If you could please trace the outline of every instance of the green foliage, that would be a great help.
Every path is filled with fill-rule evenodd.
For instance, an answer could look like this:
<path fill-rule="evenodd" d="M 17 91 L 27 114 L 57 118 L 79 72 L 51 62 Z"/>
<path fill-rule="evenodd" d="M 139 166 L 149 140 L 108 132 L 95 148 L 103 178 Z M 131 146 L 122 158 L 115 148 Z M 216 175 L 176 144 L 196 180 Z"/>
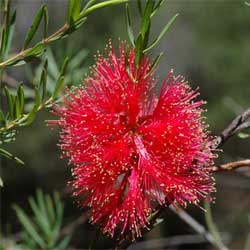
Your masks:
<path fill-rule="evenodd" d="M 7 158 L 8 158 L 15 161 L 19 164 L 25 165 L 24 164 L 24 162 L 20 159 L 9 152 L 5 150 L 2 148 L 0 148 L 0 154 L 6 157 Z M 3 181 L 1 180 L 2 185 L 1 183 L 0 186 L 3 186 Z"/>
<path fill-rule="evenodd" d="M 43 17 L 44 17 L 44 38 L 45 38 L 47 34 L 48 22 L 48 11 L 46 5 L 42 5 L 38 11 L 29 30 L 26 35 L 23 48 L 27 48 L 29 44 L 32 40 L 37 31 L 38 28 Z"/>
<path fill-rule="evenodd" d="M 46 57 L 33 71 L 31 66 L 26 68 L 26 73 L 29 81 L 34 83 L 33 84 L 38 86 L 41 79 L 42 71 L 43 73 L 43 79 L 47 81 L 45 81 L 43 87 L 47 89 L 46 96 L 47 96 L 52 94 L 60 74 L 64 77 L 64 82 L 68 85 L 75 84 L 79 84 L 86 73 L 88 69 L 84 65 L 86 59 L 88 54 L 85 48 L 80 50 L 74 48 L 71 42 L 65 49 L 64 45 L 61 50 L 57 49 L 57 54 L 53 53 L 52 49 L 48 48 L 46 52 Z M 65 57 L 68 57 L 67 70 L 62 74 L 63 72 L 60 73 L 60 65 L 63 65 Z M 25 92 L 28 93 L 30 97 L 33 97 L 32 91 L 29 90 Z M 44 65 L 47 60 L 47 66 L 45 71 L 44 69 Z"/>
<path fill-rule="evenodd" d="M 126 4 L 126 22 L 128 37 L 133 47 L 135 47 L 135 42 L 133 31 L 131 25 L 131 15 L 130 13 L 128 4 Z"/>
<path fill-rule="evenodd" d="M 205 215 L 205 219 L 208 229 L 208 230 L 211 234 L 216 242 L 216 245 L 220 247 L 217 248 L 223 249 L 223 243 L 221 237 L 221 236 L 218 229 L 216 224 L 213 219 L 211 208 L 211 206 L 210 202 L 204 202 L 204 207 L 206 210 Z"/>
<path fill-rule="evenodd" d="M 34 85 L 33 96 L 33 100 L 28 102 L 25 98 L 25 93 L 23 84 L 20 84 L 16 92 L 13 95 L 5 85 L 4 89 L 5 93 L 4 94 L 6 98 L 8 106 L 7 112 L 1 112 L 1 123 L 2 125 L 0 129 L 0 140 L 1 144 L 8 142 L 15 139 L 15 133 L 12 133 L 19 127 L 30 125 L 34 120 L 36 116 L 37 112 L 44 108 L 49 108 L 58 96 L 64 85 L 64 81 L 66 72 L 67 72 L 68 58 L 66 58 L 56 78 L 54 85 L 51 89 L 47 89 L 47 79 L 48 75 L 47 70 L 49 64 L 47 58 L 43 64 L 42 69 L 40 74 L 38 83 Z M 5 150 L 0 147 L 0 154 L 15 160 L 19 163 L 23 163 L 21 160 Z M 33 90 L 29 89 L 31 92 Z"/>
<path fill-rule="evenodd" d="M 3 57 L 1 57 L 0 68 L 3 68 L 14 65 L 21 65 L 28 62 L 32 59 L 41 56 L 44 52 L 47 45 L 58 40 L 62 39 L 66 37 L 80 28 L 83 23 L 87 20 L 88 15 L 96 10 L 109 6 L 122 3 L 127 2 L 127 0 L 109 0 L 101 2 L 94 4 L 94 1 L 90 1 L 80 12 L 80 0 L 70 0 L 68 6 L 67 20 L 65 24 L 55 32 L 48 37 L 44 37 L 42 41 L 39 42 L 32 47 L 28 48 L 27 47 L 37 32 L 39 26 L 41 22 L 42 18 L 44 18 L 44 35 L 48 34 L 47 33 L 48 21 L 49 17 L 46 5 L 44 5 L 39 9 L 27 34 L 24 43 L 24 49 L 17 54 L 3 61 Z M 2 38 L 0 54 L 6 55 L 6 48 L 10 48 L 9 39 L 11 44 L 12 37 L 9 33 L 14 34 L 10 32 L 10 28 L 14 25 L 15 21 L 15 11 L 13 16 L 9 22 L 5 26 L 2 33 Z M 7 0 L 4 1 L 8 2 Z"/>
<path fill-rule="evenodd" d="M 239 134 L 238 132 L 238 137 L 241 139 L 245 139 L 250 138 L 250 134 L 241 132 Z"/>
<path fill-rule="evenodd" d="M 158 38 L 155 39 L 152 43 L 152 44 L 147 47 L 143 52 L 145 53 L 147 52 L 156 46 L 162 39 L 168 31 L 172 24 L 175 20 L 177 18 L 178 14 L 175 14 L 165 26 L 162 31 L 159 35 Z"/>
<path fill-rule="evenodd" d="M 143 10 L 143 1 L 137 0 L 137 6 L 141 19 L 139 30 L 136 40 L 135 38 L 132 26 L 130 9 L 128 3 L 126 6 L 126 17 L 127 31 L 129 39 L 133 47 L 135 47 L 136 57 L 136 61 L 138 65 L 143 55 L 145 54 L 155 47 L 163 38 L 166 34 L 178 15 L 178 14 L 174 15 L 170 20 L 165 26 L 157 38 L 148 46 L 152 18 L 158 11 L 163 4 L 165 0 L 161 0 L 157 1 L 153 0 L 149 0 L 145 1 L 145 5 Z M 155 60 L 154 69 L 159 62 L 161 55 L 158 55 Z"/>
<path fill-rule="evenodd" d="M 1 177 L 0 178 L 0 187 L 3 187 L 4 183 L 3 185 L 3 181 Z"/>
<path fill-rule="evenodd" d="M 70 24 L 74 23 L 77 19 L 79 17 L 81 5 L 81 1 L 77 0 L 69 0 L 69 4 L 67 18 L 67 22 Z"/>
<path fill-rule="evenodd" d="M 79 66 L 82 61 L 86 56 L 85 51 L 74 56 L 70 58 L 66 57 L 63 62 L 60 71 L 58 65 L 51 50 L 48 49 L 45 59 L 40 64 L 37 68 L 35 73 L 31 73 L 30 79 L 34 81 L 34 92 L 32 95 L 32 89 L 26 87 L 24 92 L 24 88 L 23 84 L 20 84 L 17 90 L 16 94 L 12 94 L 10 90 L 5 86 L 4 89 L 5 93 L 4 94 L 6 98 L 8 106 L 8 113 L 1 112 L 1 118 L 2 126 L 0 129 L 0 133 L 6 132 L 11 130 L 14 128 L 29 125 L 34 119 L 37 112 L 43 108 L 48 108 L 58 97 L 64 85 L 66 79 L 69 81 L 71 77 L 68 68 L 72 70 L 77 70 Z M 29 96 L 34 98 L 33 102 L 27 102 L 25 99 L 25 92 L 28 92 Z M 86 71 L 82 70 L 83 73 L 79 76 L 81 77 Z M 31 110 L 29 113 L 30 107 L 32 106 Z M 9 135 L 8 133 L 5 135 Z"/>
<path fill-rule="evenodd" d="M 48 29 L 49 13 L 46 5 L 42 5 L 37 12 L 30 27 L 25 36 L 22 50 L 16 54 L 9 56 L 12 43 L 16 19 L 16 10 L 11 13 L 9 0 L 3 0 L 1 3 L 3 24 L 1 30 L 0 59 L 0 98 L 4 99 L 8 107 L 4 108 L 0 107 L 0 155 L 4 156 L 17 162 L 23 164 L 22 160 L 15 156 L 11 153 L 2 148 L 4 143 L 8 143 L 15 140 L 16 132 L 19 127 L 30 125 L 34 120 L 38 111 L 44 108 L 51 107 L 52 103 L 56 101 L 65 84 L 72 78 L 72 73 L 67 74 L 68 67 L 71 72 L 76 70 L 76 75 L 78 78 L 84 74 L 79 72 L 78 67 L 86 56 L 86 52 L 82 51 L 77 55 L 75 55 L 70 58 L 64 56 L 62 65 L 60 69 L 55 61 L 54 57 L 49 48 L 48 45 L 67 37 L 81 27 L 86 21 L 88 15 L 97 10 L 106 7 L 126 2 L 128 0 L 108 0 L 96 3 L 93 0 L 89 1 L 82 9 L 81 1 L 77 0 L 69 0 L 66 21 L 64 25 L 52 34 L 47 37 Z M 3 83 L 2 79 L 4 71 L 7 67 L 18 66 L 29 63 L 36 58 L 41 58 L 41 62 L 37 68 L 37 70 L 30 81 L 35 83 L 33 89 L 29 88 L 27 84 L 19 84 L 16 90 L 8 87 Z M 34 43 L 34 39 L 43 22 L 43 39 L 30 47 L 30 43 Z M 81 72 L 85 73 L 83 69 Z"/>
<path fill-rule="evenodd" d="M 1 37 L 0 56 L 0 61 L 4 60 L 7 56 L 9 52 L 12 42 L 14 30 L 15 29 L 16 17 L 16 11 L 10 14 L 9 1 L 5 0 L 2 4 L 3 4 L 4 13 L 3 24 L 1 32 Z"/>
<path fill-rule="evenodd" d="M 13 206 L 17 216 L 22 228 L 20 233 L 21 237 L 20 242 L 16 245 L 24 249 L 58 249 L 62 250 L 66 248 L 69 242 L 71 235 L 67 235 L 66 237 L 61 237 L 60 232 L 62 228 L 63 220 L 63 214 L 64 206 L 62 202 L 59 197 L 59 194 L 55 192 L 53 196 L 46 194 L 44 194 L 41 190 L 37 190 L 36 195 L 36 200 L 32 197 L 29 198 L 29 204 L 33 214 L 34 215 L 30 216 L 20 207 L 16 205 Z"/>

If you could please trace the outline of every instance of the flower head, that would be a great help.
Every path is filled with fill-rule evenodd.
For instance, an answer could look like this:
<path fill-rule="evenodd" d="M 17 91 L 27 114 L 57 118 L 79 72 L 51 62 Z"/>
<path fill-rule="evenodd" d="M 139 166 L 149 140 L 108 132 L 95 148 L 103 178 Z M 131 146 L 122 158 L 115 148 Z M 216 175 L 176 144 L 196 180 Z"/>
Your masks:
<path fill-rule="evenodd" d="M 187 202 L 196 204 L 201 200 L 210 200 L 210 193 L 214 191 L 214 182 L 210 172 L 210 167 L 213 162 L 214 155 L 211 148 L 213 140 L 208 134 L 207 129 L 202 117 L 202 109 L 203 101 L 193 101 L 200 93 L 193 91 L 183 77 L 179 76 L 175 77 L 171 71 L 163 83 L 158 98 L 155 92 L 155 82 L 150 71 L 150 60 L 145 56 L 137 67 L 135 63 L 135 51 L 131 48 L 127 55 L 125 45 L 121 43 L 119 56 L 112 47 L 108 47 L 109 52 L 107 58 L 98 55 L 90 76 L 84 80 L 84 86 L 69 92 L 62 105 L 55 108 L 55 113 L 59 116 L 59 120 L 53 122 L 61 127 L 60 140 L 60 146 L 64 155 L 69 159 L 69 163 L 74 166 L 72 171 L 74 178 L 72 183 L 77 197 L 81 197 L 80 206 L 88 206 L 92 223 L 99 224 L 103 231 L 114 237 L 115 231 L 120 235 L 131 232 L 132 237 L 140 237 L 142 229 L 149 225 L 148 216 L 160 205 L 170 204 L 176 202 L 184 206 Z"/>

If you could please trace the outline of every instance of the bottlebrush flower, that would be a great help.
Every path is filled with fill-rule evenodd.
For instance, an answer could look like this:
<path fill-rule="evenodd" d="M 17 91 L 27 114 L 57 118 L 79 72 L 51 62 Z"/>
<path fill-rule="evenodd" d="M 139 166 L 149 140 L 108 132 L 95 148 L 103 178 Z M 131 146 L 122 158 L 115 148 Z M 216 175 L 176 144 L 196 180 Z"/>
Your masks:
<path fill-rule="evenodd" d="M 76 196 L 81 197 L 80 202 L 81 207 L 89 207 L 91 222 L 100 225 L 103 231 L 113 237 L 116 232 L 121 235 L 130 233 L 133 238 L 141 236 L 141 230 L 148 227 L 149 223 L 147 217 L 160 205 L 166 205 L 176 202 L 184 206 L 187 202 L 197 204 L 201 200 L 211 200 L 210 195 L 214 190 L 214 182 L 210 172 L 210 167 L 213 162 L 214 155 L 211 148 L 214 140 L 208 135 L 207 128 L 202 117 L 202 109 L 203 101 L 193 101 L 200 93 L 191 89 L 182 76 L 174 77 L 172 70 L 168 75 L 163 84 L 158 98 L 154 92 L 155 84 L 152 73 L 148 73 L 150 68 L 150 60 L 145 56 L 138 67 L 135 63 L 135 51 L 131 48 L 127 56 L 125 45 L 120 44 L 120 55 L 116 54 L 112 46 L 107 47 L 109 51 L 107 57 L 98 56 L 90 77 L 85 78 L 83 86 L 69 92 L 62 105 L 55 107 L 54 113 L 59 116 L 59 120 L 50 122 L 59 125 L 61 130 L 60 137 L 60 145 L 63 156 L 69 158 L 69 163 L 74 166 L 72 173 L 74 177 L 72 184 L 74 188 Z"/>

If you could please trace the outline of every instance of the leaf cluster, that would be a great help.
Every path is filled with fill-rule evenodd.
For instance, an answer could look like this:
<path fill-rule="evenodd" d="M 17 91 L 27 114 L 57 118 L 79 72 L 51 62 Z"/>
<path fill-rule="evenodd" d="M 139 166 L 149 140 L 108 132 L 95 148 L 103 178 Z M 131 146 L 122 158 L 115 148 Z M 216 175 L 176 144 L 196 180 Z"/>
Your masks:
<path fill-rule="evenodd" d="M 36 13 L 31 25 L 26 34 L 21 51 L 14 55 L 10 54 L 16 22 L 16 10 L 11 11 L 9 0 L 1 0 L 2 17 L 0 53 L 0 92 L 1 104 L 7 107 L 0 107 L 0 154 L 21 164 L 24 162 L 3 148 L 3 144 L 14 141 L 19 127 L 27 126 L 31 124 L 34 120 L 38 111 L 51 106 L 53 102 L 56 102 L 65 83 L 72 78 L 70 72 L 75 71 L 82 61 L 86 56 L 86 52 L 82 51 L 72 57 L 65 57 L 61 66 L 59 67 L 54 58 L 48 46 L 49 45 L 68 36 L 80 28 L 86 21 L 89 14 L 104 7 L 119 4 L 128 0 L 110 0 L 102 1 L 90 0 L 83 6 L 81 0 L 69 0 L 65 24 L 52 34 L 48 36 L 49 16 L 47 7 L 44 3 Z M 42 58 L 41 62 L 38 66 L 35 75 L 33 75 L 34 79 L 29 80 L 34 83 L 33 88 L 29 88 L 27 84 L 21 83 L 17 84 L 17 88 L 11 88 L 4 83 L 3 78 L 6 68 L 30 63 L 37 58 Z M 40 28 L 42 28 L 42 40 L 34 43 L 35 36 L 40 32 Z M 78 76 L 83 75 L 78 71 Z M 3 184 L 1 179 L 0 184 Z M 81 56 L 81 52 L 84 52 Z"/>
<path fill-rule="evenodd" d="M 23 49 L 19 53 L 4 60 L 1 57 L 0 65 L 0 69 L 5 68 L 9 66 L 15 66 L 23 64 L 28 62 L 33 59 L 42 55 L 46 49 L 46 46 L 54 42 L 62 39 L 68 36 L 77 30 L 86 22 L 88 15 L 95 11 L 104 7 L 122 3 L 126 2 L 128 0 L 109 0 L 98 2 L 95 0 L 90 0 L 85 6 L 81 8 L 81 0 L 69 0 L 67 15 L 67 19 L 64 25 L 51 35 L 47 36 L 49 17 L 48 10 L 46 5 L 42 5 L 36 14 L 32 23 L 27 33 L 23 45 Z M 7 25 L 3 29 L 2 36 L 1 49 L 5 52 L 1 53 L 7 56 L 8 48 L 10 48 L 13 35 L 14 27 L 16 19 L 16 11 L 13 12 L 11 19 L 7 18 Z M 30 47 L 29 46 L 38 31 L 43 19 L 43 38 L 41 41 Z M 9 16 L 9 7 L 7 7 L 7 17 Z M 4 1 L 8 2 L 7 0 Z"/>
<path fill-rule="evenodd" d="M 32 212 L 32 216 L 28 215 L 21 207 L 15 204 L 13 207 L 16 213 L 16 215 L 21 226 L 20 236 L 16 243 L 16 248 L 27 249 L 57 249 L 61 250 L 66 249 L 72 235 L 62 236 L 60 232 L 61 232 L 63 224 L 63 219 L 64 205 L 60 198 L 58 193 L 56 191 L 53 195 L 45 194 L 40 190 L 37 190 L 35 198 L 31 197 L 30 196 L 28 200 L 30 208 Z"/>
<path fill-rule="evenodd" d="M 131 43 L 135 48 L 136 56 L 136 62 L 138 65 L 140 61 L 144 54 L 148 53 L 152 49 L 159 43 L 168 31 L 171 26 L 179 14 L 175 14 L 166 24 L 157 38 L 155 38 L 149 45 L 149 37 L 152 19 L 159 10 L 163 4 L 165 0 L 148 0 L 144 1 L 140 0 L 137 0 L 137 7 L 140 17 L 140 23 L 139 32 L 137 36 L 135 37 L 132 26 L 131 15 L 128 3 L 126 6 L 126 15 L 127 31 L 129 39 Z M 156 58 L 153 63 L 154 67 L 157 65 L 162 54 L 159 54 Z"/>

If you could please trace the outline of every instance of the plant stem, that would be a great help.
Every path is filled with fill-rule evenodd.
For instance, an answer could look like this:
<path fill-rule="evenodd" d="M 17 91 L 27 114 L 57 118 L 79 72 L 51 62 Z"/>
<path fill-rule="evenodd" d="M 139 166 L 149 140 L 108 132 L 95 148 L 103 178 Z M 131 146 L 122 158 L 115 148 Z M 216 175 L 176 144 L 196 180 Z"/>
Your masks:
<path fill-rule="evenodd" d="M 236 117 L 223 131 L 220 136 L 217 137 L 217 143 L 215 146 L 215 148 L 219 148 L 218 147 L 223 145 L 228 139 L 237 133 L 238 133 L 242 130 L 250 127 L 250 106 L 248 109 L 241 114 Z"/>
<path fill-rule="evenodd" d="M 19 53 L 4 61 L 0 63 L 0 68 L 5 68 L 10 63 L 12 63 L 26 57 L 25 56 L 37 45 L 34 45 L 33 47 L 20 51 Z M 61 34 L 65 33 L 69 30 L 70 26 L 66 23 L 59 29 L 54 33 L 48 37 L 44 39 L 39 43 L 41 43 L 45 45 L 49 44 L 54 41 L 55 41 L 54 38 Z"/>
<path fill-rule="evenodd" d="M 100 8 L 106 7 L 106 6 L 118 4 L 127 2 L 129 0 L 110 0 L 99 3 L 98 3 L 86 9 L 83 9 L 78 18 L 71 26 L 70 24 L 66 23 L 55 32 L 51 35 L 39 42 L 35 45 L 34 46 L 24 50 L 21 50 L 19 53 L 4 61 L 0 62 L 0 69 L 3 68 L 7 67 L 10 63 L 14 63 L 25 58 L 30 51 L 35 48 L 38 44 L 42 44 L 47 45 L 59 39 L 63 35 L 68 33 L 66 32 L 71 32 L 72 30 L 70 29 L 74 28 L 74 25 L 81 20 L 83 20 L 87 15 L 96 10 Z"/>
<path fill-rule="evenodd" d="M 7 28 L 6 27 L 8 22 L 8 12 L 9 4 L 9 0 L 4 0 L 3 4 L 3 8 L 2 13 L 3 11 L 3 16 L 2 21 L 3 19 L 3 24 L 1 28 L 2 35 L 3 37 L 3 30 Z M 3 80 L 2 82 L 3 74 L 3 69 L 0 68 L 0 90 L 2 87 Z M 4 57 L 4 54 L 2 50 L 2 54 L 0 56 L 1 59 L 5 59 L 1 57 Z M 0 44 L 1 48 L 3 45 L 4 44 Z"/>
<path fill-rule="evenodd" d="M 169 208 L 175 213 L 184 221 L 195 231 L 204 237 L 209 242 L 218 249 L 223 250 L 228 250 L 228 248 L 220 241 L 215 238 L 211 233 L 206 230 L 204 226 L 199 223 L 191 216 L 184 210 L 181 208 L 177 208 L 177 210 L 174 206 L 170 205 Z"/>
<path fill-rule="evenodd" d="M 207 226 L 209 231 L 212 235 L 216 241 L 218 245 L 223 245 L 220 235 L 220 234 L 216 225 L 213 219 L 210 203 L 206 202 L 204 202 L 204 208 L 206 209 L 205 218 Z"/>
<path fill-rule="evenodd" d="M 228 163 L 215 166 L 212 167 L 212 170 L 213 172 L 228 171 L 236 170 L 237 168 L 244 167 L 250 167 L 250 159 L 245 159 L 245 160 L 230 162 Z"/>
<path fill-rule="evenodd" d="M 14 120 L 13 120 L 6 125 L 5 127 L 1 127 L 0 129 L 0 133 L 5 132 L 9 130 L 14 128 L 17 125 L 18 121 L 22 120 L 26 120 L 24 119 L 27 118 L 29 114 L 23 114 L 23 115 Z M 37 109 L 36 112 L 37 112 L 51 104 L 53 100 L 51 99 L 53 98 L 49 98 L 46 102 L 40 104 Z"/>

